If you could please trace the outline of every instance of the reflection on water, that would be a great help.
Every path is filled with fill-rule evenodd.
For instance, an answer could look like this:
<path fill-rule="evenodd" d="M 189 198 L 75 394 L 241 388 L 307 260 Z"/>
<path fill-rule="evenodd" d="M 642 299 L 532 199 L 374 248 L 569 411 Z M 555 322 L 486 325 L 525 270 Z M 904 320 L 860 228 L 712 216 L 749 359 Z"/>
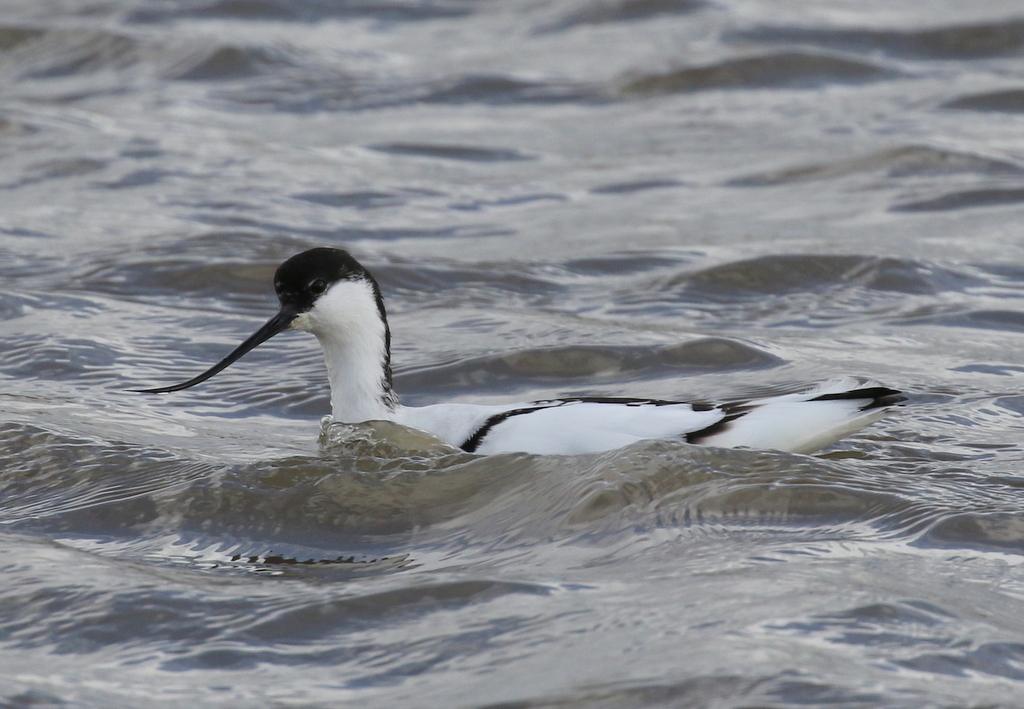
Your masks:
<path fill-rule="evenodd" d="M 1016 706 L 1024 679 L 1021 334 L 1024 291 L 1019 216 L 1024 190 L 1019 144 L 1024 26 L 1013 3 L 834 4 L 626 0 L 555 3 L 438 1 L 112 0 L 96 3 L 10 1 L 0 19 L 0 409 L 0 560 L 0 706 L 379 706 L 383 707 Z M 317 343 L 303 334 L 282 335 L 203 387 L 155 399 L 126 391 L 195 373 L 221 357 L 276 309 L 271 275 L 284 258 L 318 244 L 348 247 L 381 281 L 392 326 L 396 386 L 406 403 L 511 401 L 583 395 L 710 399 L 767 395 L 843 374 L 873 378 L 912 394 L 896 413 L 817 457 L 652 441 L 588 456 L 470 455 L 393 424 L 317 424 L 330 405 Z"/>

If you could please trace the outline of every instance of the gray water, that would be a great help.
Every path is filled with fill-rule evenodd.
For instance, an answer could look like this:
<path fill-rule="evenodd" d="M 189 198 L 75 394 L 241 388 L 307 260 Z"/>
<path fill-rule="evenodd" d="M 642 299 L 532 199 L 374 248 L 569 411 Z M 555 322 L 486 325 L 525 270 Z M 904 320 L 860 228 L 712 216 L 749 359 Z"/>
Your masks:
<path fill-rule="evenodd" d="M 0 707 L 105 707 L 1017 707 L 1024 703 L 1024 45 L 1024 9 L 1019 2 L 686 0 L 3 0 L 0 28 Z M 346 247 L 379 278 L 391 314 L 397 387 L 406 403 L 516 401 L 567 394 L 727 399 L 788 390 L 842 374 L 871 378 L 910 393 L 906 407 L 818 456 L 702 448 L 664 440 L 582 457 L 468 456 L 383 425 L 319 428 L 329 408 L 325 371 L 313 337 L 283 334 L 200 388 L 158 397 L 125 391 L 183 380 L 212 364 L 276 311 L 270 279 L 279 261 L 316 244 Z"/>

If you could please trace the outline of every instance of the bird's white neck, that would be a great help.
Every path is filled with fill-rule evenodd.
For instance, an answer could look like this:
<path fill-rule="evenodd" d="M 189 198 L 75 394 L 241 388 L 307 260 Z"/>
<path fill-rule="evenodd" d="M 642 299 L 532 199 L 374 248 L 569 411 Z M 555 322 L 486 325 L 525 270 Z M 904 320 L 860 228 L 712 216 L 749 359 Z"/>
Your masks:
<path fill-rule="evenodd" d="M 365 280 L 337 281 L 318 299 L 311 310 L 300 315 L 292 324 L 292 329 L 310 332 L 317 337 L 324 352 L 331 390 L 332 415 L 335 421 L 349 423 L 373 420 L 393 420 L 399 402 L 390 385 L 390 337 L 384 312 L 373 284 Z"/>

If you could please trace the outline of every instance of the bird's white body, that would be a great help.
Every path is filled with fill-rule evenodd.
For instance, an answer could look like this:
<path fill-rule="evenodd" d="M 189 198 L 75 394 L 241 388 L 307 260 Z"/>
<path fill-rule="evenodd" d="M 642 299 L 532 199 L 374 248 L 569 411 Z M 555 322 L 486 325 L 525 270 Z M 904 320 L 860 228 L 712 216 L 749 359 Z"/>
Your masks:
<path fill-rule="evenodd" d="M 895 390 L 850 379 L 832 381 L 801 393 L 717 405 L 631 399 L 565 399 L 497 405 L 443 404 L 421 407 L 402 407 L 391 386 L 390 333 L 380 289 L 371 275 L 346 251 L 330 248 L 315 248 L 284 261 L 275 274 L 275 288 L 282 307 L 274 317 L 216 365 L 185 383 L 141 391 L 163 393 L 189 388 L 208 379 L 272 336 L 287 329 L 313 333 L 323 347 L 330 383 L 333 420 L 345 423 L 385 420 L 422 430 L 466 451 L 482 453 L 525 452 L 544 454 L 573 454 L 611 450 L 643 439 L 668 438 L 726 447 L 751 447 L 809 453 L 828 445 L 879 419 L 901 396 Z"/>
<path fill-rule="evenodd" d="M 744 402 L 751 410 L 719 430 L 693 440 L 692 435 L 706 430 L 728 418 L 728 408 L 718 407 L 698 411 L 689 403 L 678 404 L 574 400 L 555 400 L 502 405 L 442 404 L 420 407 L 397 407 L 386 419 L 427 432 L 455 446 L 464 448 L 477 432 L 489 427 L 472 452 L 487 454 L 518 451 L 540 454 L 576 454 L 611 450 L 648 438 L 676 439 L 723 447 L 744 447 L 806 453 L 817 451 L 876 421 L 887 413 L 886 409 L 860 410 L 872 397 L 813 401 L 818 396 L 863 388 L 863 384 L 854 380 L 835 380 L 804 392 Z M 524 411 L 501 419 L 505 413 Z"/>
<path fill-rule="evenodd" d="M 323 348 L 330 382 L 333 420 L 352 424 L 369 420 L 387 420 L 424 431 L 452 445 L 483 454 L 515 451 L 542 454 L 574 454 L 612 450 L 646 438 L 675 438 L 693 441 L 693 434 L 708 431 L 698 437 L 701 443 L 726 447 L 764 448 L 806 453 L 816 451 L 880 419 L 886 412 L 885 407 L 862 410 L 872 397 L 814 400 L 822 396 L 872 388 L 852 379 L 832 381 L 800 393 L 743 402 L 741 415 L 731 419 L 730 407 L 696 406 L 686 403 L 570 399 L 495 405 L 449 403 L 410 408 L 399 404 L 383 374 L 388 339 L 372 287 L 366 280 L 338 281 L 316 301 L 315 307 L 297 317 L 290 327 L 315 334 Z M 721 430 L 707 430 L 722 423 Z"/>

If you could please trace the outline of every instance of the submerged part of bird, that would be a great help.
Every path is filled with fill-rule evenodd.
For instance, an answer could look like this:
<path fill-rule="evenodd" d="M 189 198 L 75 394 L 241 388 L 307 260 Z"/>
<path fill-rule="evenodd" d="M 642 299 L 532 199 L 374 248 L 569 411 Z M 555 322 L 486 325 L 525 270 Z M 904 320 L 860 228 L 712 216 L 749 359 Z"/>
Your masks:
<path fill-rule="evenodd" d="M 465 454 L 465 452 L 427 432 L 399 424 L 393 421 L 377 420 L 353 424 L 334 421 L 330 415 L 322 418 L 319 441 L 320 445 L 329 450 L 333 449 L 356 450 L 362 455 L 380 458 L 393 458 L 415 454 L 420 454 L 432 457 L 440 455 L 455 454 Z"/>
<path fill-rule="evenodd" d="M 392 386 L 390 332 L 380 288 L 371 274 L 343 249 L 314 248 L 287 259 L 277 270 L 273 283 L 281 306 L 277 314 L 217 364 L 195 378 L 176 385 L 140 390 L 147 393 L 173 392 L 199 384 L 218 373 L 263 342 L 286 329 L 308 332 L 316 336 L 324 352 L 330 383 L 333 420 L 344 423 L 387 421 L 423 431 L 457 448 L 473 453 L 524 452 L 544 454 L 572 454 L 612 450 L 643 439 L 681 439 L 690 443 L 729 447 L 747 447 L 809 453 L 827 446 L 878 420 L 894 405 L 905 399 L 897 390 L 852 379 L 833 380 L 798 393 L 746 401 L 711 404 L 625 398 L 571 398 L 497 405 L 449 404 L 409 407 L 401 405 Z"/>

